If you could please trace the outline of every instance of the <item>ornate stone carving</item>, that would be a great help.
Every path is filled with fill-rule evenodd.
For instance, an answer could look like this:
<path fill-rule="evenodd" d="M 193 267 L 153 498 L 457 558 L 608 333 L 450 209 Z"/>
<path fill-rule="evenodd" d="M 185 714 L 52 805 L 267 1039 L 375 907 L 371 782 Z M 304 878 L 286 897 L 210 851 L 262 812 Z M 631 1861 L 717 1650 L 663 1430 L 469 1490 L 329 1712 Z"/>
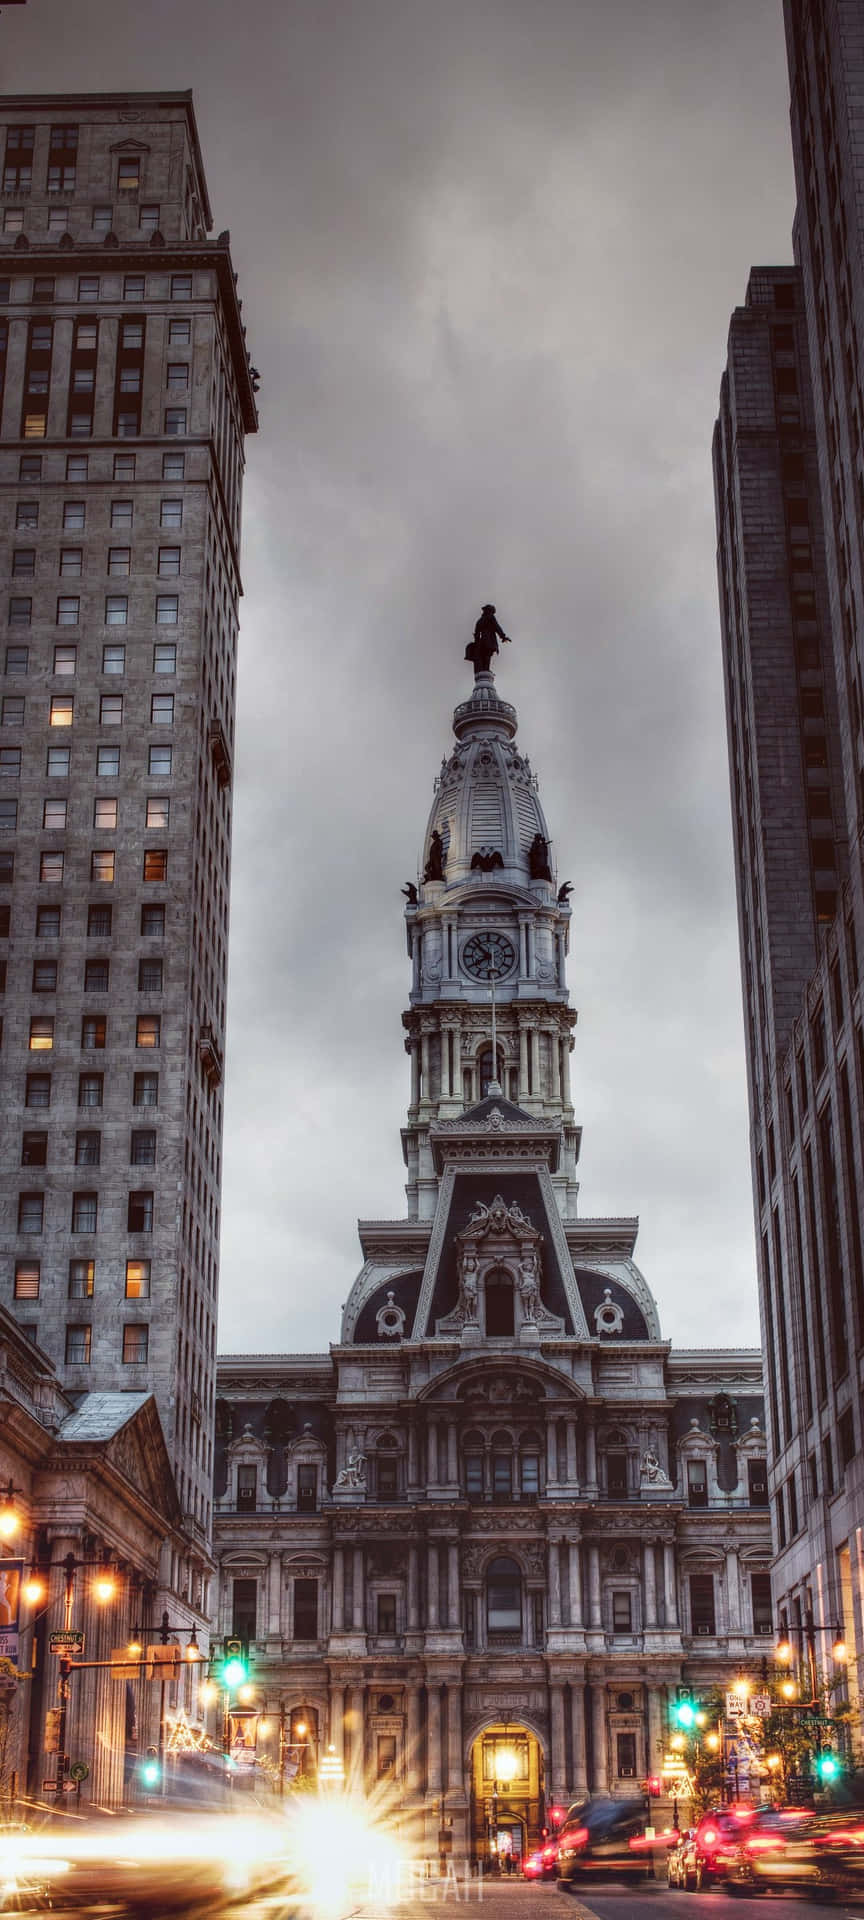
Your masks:
<path fill-rule="evenodd" d="M 404 1331 L 406 1316 L 403 1308 L 395 1302 L 393 1289 L 388 1290 L 386 1302 L 376 1313 L 376 1325 L 379 1339 L 401 1339 Z"/>
<path fill-rule="evenodd" d="M 366 1457 L 364 1453 L 356 1450 L 351 1452 L 345 1465 L 338 1472 L 334 1486 L 334 1490 L 366 1490 Z"/>
<path fill-rule="evenodd" d="M 662 1467 L 656 1454 L 650 1446 L 641 1456 L 640 1465 L 640 1488 L 647 1488 L 654 1491 L 673 1491 L 673 1484 Z"/>
<path fill-rule="evenodd" d="M 610 1287 L 605 1287 L 603 1300 L 594 1310 L 593 1316 L 597 1335 L 614 1335 L 621 1332 L 623 1325 L 623 1310 L 619 1304 L 613 1301 Z"/>

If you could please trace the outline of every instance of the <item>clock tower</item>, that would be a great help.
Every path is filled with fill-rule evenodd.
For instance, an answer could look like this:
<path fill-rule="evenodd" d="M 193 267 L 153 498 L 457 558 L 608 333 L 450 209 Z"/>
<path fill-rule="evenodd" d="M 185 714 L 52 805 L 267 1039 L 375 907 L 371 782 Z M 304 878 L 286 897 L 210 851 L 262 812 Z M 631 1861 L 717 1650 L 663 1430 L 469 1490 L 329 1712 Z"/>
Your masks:
<path fill-rule="evenodd" d="M 430 1130 L 494 1099 L 503 1115 L 511 1110 L 560 1132 L 558 1164 L 553 1179 L 559 1211 L 566 1218 L 576 1214 L 578 1131 L 573 1122 L 568 1061 L 576 1015 L 569 1005 L 565 972 L 570 915 L 566 886 L 559 889 L 551 841 L 530 762 L 516 745 L 517 719 L 514 707 L 498 696 L 492 671 L 476 671 L 472 697 L 456 706 L 453 718 L 455 743 L 438 776 L 424 843 L 422 877 L 409 890 L 406 919 L 412 978 L 409 1009 L 403 1016 L 412 1068 L 408 1123 L 403 1132 L 409 1215 L 417 1220 L 433 1217 L 440 1181 Z"/>

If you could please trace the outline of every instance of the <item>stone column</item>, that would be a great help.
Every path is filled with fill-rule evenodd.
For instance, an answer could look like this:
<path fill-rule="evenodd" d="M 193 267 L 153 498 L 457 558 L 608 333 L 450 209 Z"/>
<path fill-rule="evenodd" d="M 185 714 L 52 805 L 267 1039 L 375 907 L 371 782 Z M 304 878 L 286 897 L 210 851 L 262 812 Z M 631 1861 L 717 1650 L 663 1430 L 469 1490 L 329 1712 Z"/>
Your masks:
<path fill-rule="evenodd" d="M 588 1790 L 585 1724 L 585 1710 L 584 1687 L 571 1685 L 571 1733 L 573 1764 L 573 1779 L 572 1784 L 575 1795 Z"/>
<path fill-rule="evenodd" d="M 548 1583 L 549 1605 L 549 1628 L 560 1628 L 561 1624 L 560 1546 L 559 1541 L 551 1538 L 548 1543 Z M 556 1792 L 558 1777 L 552 1770 L 556 1781 Z"/>
<path fill-rule="evenodd" d="M 665 1543 L 664 1548 L 664 1579 L 667 1626 L 675 1626 L 678 1622 L 677 1579 L 675 1550 L 674 1543 Z"/>
<path fill-rule="evenodd" d="M 462 1748 L 462 1711 L 461 1688 L 459 1683 L 448 1684 L 447 1693 L 448 1733 L 448 1750 L 447 1783 L 448 1791 L 455 1792 L 461 1791 L 463 1786 Z"/>
<path fill-rule="evenodd" d="M 657 1624 L 655 1545 L 653 1538 L 643 1542 L 643 1580 L 644 1614 L 643 1624 L 645 1628 L 654 1628 Z"/>
<path fill-rule="evenodd" d="M 329 1743 L 333 1745 L 337 1754 L 344 1759 L 345 1688 L 340 1684 L 331 1684 L 329 1692 Z"/>
<path fill-rule="evenodd" d="M 22 431 L 23 402 L 22 397 L 28 333 L 27 318 L 16 318 L 12 308 L 9 320 L 6 384 L 5 398 L 2 411 L 2 435 L 4 439 L 17 439 Z M 113 376 L 109 373 L 109 388 L 113 396 Z M 33 442 L 33 451 L 41 451 L 41 443 Z"/>
<path fill-rule="evenodd" d="M 416 1108 L 420 1095 L 420 1062 L 416 1038 L 412 1037 L 410 1041 L 410 1056 L 411 1078 L 410 1104 L 412 1108 Z"/>
<path fill-rule="evenodd" d="M 449 1422 L 447 1428 L 447 1482 L 450 1487 L 458 1486 L 459 1482 L 458 1447 L 458 1431 L 455 1422 Z"/>
<path fill-rule="evenodd" d="M 570 1036 L 569 1031 L 565 1031 L 563 1043 L 564 1079 L 564 1103 L 568 1108 L 572 1103 L 570 1072 Z"/>
<path fill-rule="evenodd" d="M 662 1759 L 661 1747 L 663 1738 L 663 1691 L 655 1687 L 648 1687 L 648 1745 L 647 1770 L 649 1774 L 659 1773 Z"/>
<path fill-rule="evenodd" d="M 270 1554 L 268 1565 L 268 1635 L 281 1637 L 281 1593 L 282 1579 L 281 1554 L 277 1553 Z"/>
<path fill-rule="evenodd" d="M 427 1430 L 427 1485 L 434 1485 L 438 1484 L 438 1442 L 437 1427 L 435 1421 L 430 1419 Z"/>
<path fill-rule="evenodd" d="M 414 1793 L 421 1791 L 422 1782 L 421 1726 L 420 1705 L 420 1688 L 415 1684 L 409 1684 L 407 1691 L 405 1776 L 407 1791 Z"/>
<path fill-rule="evenodd" d="M 458 1629 L 460 1624 L 459 1560 L 459 1549 L 458 1542 L 449 1542 L 448 1547 L 448 1625 L 451 1630 Z"/>
<path fill-rule="evenodd" d="M 419 1602 L 419 1558 L 418 1547 L 414 1544 L 410 1544 L 408 1551 L 407 1612 L 407 1625 L 409 1631 L 417 1631 L 420 1625 Z"/>
<path fill-rule="evenodd" d="M 558 1480 L 558 1441 L 557 1422 L 551 1417 L 547 1424 L 546 1432 L 547 1454 L 547 1485 Z"/>
<path fill-rule="evenodd" d="M 362 1685 L 349 1688 L 349 1709 L 348 1726 L 350 1750 L 348 1772 L 351 1790 L 358 1794 L 364 1791 L 365 1759 L 364 1747 L 365 1741 L 365 1689 Z"/>
<path fill-rule="evenodd" d="M 342 1546 L 336 1545 L 333 1551 L 332 1598 L 332 1633 L 341 1633 L 344 1629 L 344 1551 Z"/>
<path fill-rule="evenodd" d="M 427 1687 L 427 1795 L 441 1794 L 442 1784 L 441 1715 L 441 1695 L 440 1688 L 436 1683 Z"/>
<path fill-rule="evenodd" d="M 730 1634 L 738 1636 L 743 1633 L 740 1584 L 740 1569 L 738 1553 L 734 1547 L 727 1547 L 725 1559 L 725 1576 L 727 1599 L 727 1614 L 728 1630 Z"/>
<path fill-rule="evenodd" d="M 594 1776 L 593 1785 L 594 1791 L 601 1792 L 606 1791 L 608 1782 L 606 1740 L 606 1685 L 594 1684 L 592 1688 L 592 1698 L 593 1714 L 592 1719 Z"/>
<path fill-rule="evenodd" d="M 576 1434 L 576 1424 L 574 1420 L 568 1419 L 565 1426 L 566 1440 L 566 1477 L 569 1486 L 575 1487 L 578 1481 Z"/>
<path fill-rule="evenodd" d="M 439 1549 L 437 1540 L 429 1540 L 427 1551 L 427 1629 L 437 1629 L 439 1625 Z"/>
<path fill-rule="evenodd" d="M 66 432 L 67 394 L 65 390 L 66 383 L 55 376 L 49 388 L 46 436 L 48 440 L 63 438 Z M 64 316 L 54 319 L 53 338 L 51 360 L 55 369 L 68 366 L 72 348 L 73 332 L 73 319 Z M 107 323 L 103 320 L 98 333 L 108 336 L 113 331 L 115 335 L 115 353 L 117 322 Z M 103 394 L 112 391 L 114 382 L 109 368 Z M 94 401 L 99 391 L 98 380 L 95 384 Z M 33 318 L 38 321 L 42 316 L 37 312 Z M 102 411 L 107 411 L 104 401 Z M 97 354 L 97 361 L 103 357 Z M 106 357 L 108 349 L 106 340 Z M 41 444 L 34 442 L 37 447 Z"/>
<path fill-rule="evenodd" d="M 411 1418 L 408 1428 L 408 1453 L 407 1474 L 409 1487 L 416 1487 L 418 1483 L 418 1438 L 416 1422 Z"/>
<path fill-rule="evenodd" d="M 421 1098 L 428 1103 L 431 1097 L 430 1074 L 430 1031 L 424 1026 L 421 1033 Z"/>
<path fill-rule="evenodd" d="M 569 1573 L 570 1619 L 571 1627 L 580 1627 L 582 1622 L 581 1550 L 579 1540 L 569 1542 Z"/>
<path fill-rule="evenodd" d="M 527 1096 L 528 1086 L 528 1067 L 527 1030 L 524 1025 L 520 1025 L 519 1030 L 519 1095 L 520 1101 Z"/>
<path fill-rule="evenodd" d="M 551 1770 L 553 1795 L 557 1798 L 563 1797 L 563 1793 L 566 1782 L 566 1764 L 564 1702 L 564 1690 L 562 1684 L 555 1682 L 550 1685 Z"/>
<path fill-rule="evenodd" d="M 353 1560 L 353 1578 L 352 1597 L 353 1629 L 354 1633 L 363 1633 L 365 1629 L 364 1555 L 362 1546 L 355 1546 Z"/>
<path fill-rule="evenodd" d="M 421 929 L 414 925 L 411 932 L 412 984 L 412 992 L 419 993 L 421 986 L 422 937 Z"/>
<path fill-rule="evenodd" d="M 585 1492 L 597 1491 L 597 1471 L 596 1430 L 593 1415 L 586 1421 L 585 1434 Z"/>
<path fill-rule="evenodd" d="M 602 1624 L 599 1552 L 596 1545 L 589 1545 L 588 1554 L 589 1582 L 589 1623 L 592 1628 L 600 1628 Z"/>

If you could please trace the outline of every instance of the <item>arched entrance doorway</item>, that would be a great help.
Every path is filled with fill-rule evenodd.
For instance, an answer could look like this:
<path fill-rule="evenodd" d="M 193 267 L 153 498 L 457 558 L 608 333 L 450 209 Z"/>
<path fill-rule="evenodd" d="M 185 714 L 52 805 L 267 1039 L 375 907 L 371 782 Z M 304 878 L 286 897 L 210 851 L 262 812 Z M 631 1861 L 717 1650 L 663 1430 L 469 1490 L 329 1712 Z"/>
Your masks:
<path fill-rule="evenodd" d="M 471 1754 L 471 1855 L 486 1863 L 498 1862 L 506 1870 L 508 1855 L 515 1865 L 540 1844 L 545 1815 L 543 1752 L 536 1735 L 523 1724 L 501 1721 L 488 1725 L 474 1741 Z"/>

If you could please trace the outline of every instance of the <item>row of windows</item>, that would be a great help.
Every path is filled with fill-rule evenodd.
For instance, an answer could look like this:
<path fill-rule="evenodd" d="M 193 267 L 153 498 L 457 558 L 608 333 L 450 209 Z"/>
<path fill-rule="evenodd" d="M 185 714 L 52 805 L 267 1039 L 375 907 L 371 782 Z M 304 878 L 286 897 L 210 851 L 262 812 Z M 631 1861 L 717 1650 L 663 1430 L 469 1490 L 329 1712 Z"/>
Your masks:
<path fill-rule="evenodd" d="M 48 723 L 51 727 L 62 728 L 71 727 L 74 722 L 74 695 L 56 695 L 50 697 Z M 25 719 L 25 697 L 21 695 L 5 695 L 0 703 L 0 723 L 4 726 L 23 726 Z M 150 723 L 163 726 L 172 726 L 174 722 L 174 694 L 153 694 L 150 703 Z M 122 724 L 122 695 L 100 697 L 100 724 Z"/>
<path fill-rule="evenodd" d="M 47 1109 L 51 1106 L 52 1078 L 50 1073 L 28 1073 L 25 1085 L 25 1105 L 31 1109 Z M 100 1073 L 85 1073 L 78 1077 L 78 1108 L 83 1109 L 97 1109 L 104 1105 L 104 1075 Z M 159 1102 L 159 1074 L 152 1072 L 133 1075 L 132 1105 L 139 1108 L 155 1108 Z"/>
<path fill-rule="evenodd" d="M 179 407 L 164 408 L 162 431 L 167 436 L 182 436 L 188 432 L 187 409 Z M 27 440 L 47 438 L 47 414 L 43 411 L 25 411 L 22 428 L 22 437 Z M 90 437 L 93 430 L 92 413 L 76 413 L 72 411 L 68 425 L 69 437 Z M 115 431 L 121 437 L 133 437 L 141 431 L 138 413 L 120 411 L 117 415 Z"/>
<path fill-rule="evenodd" d="M 17 1214 L 18 1232 L 24 1234 L 42 1234 L 44 1223 L 46 1194 L 41 1190 L 19 1191 Z M 127 1204 L 127 1230 L 131 1233 L 149 1233 L 153 1232 L 155 1199 L 153 1190 L 138 1189 L 129 1193 Z M 98 1232 L 98 1193 L 94 1190 L 78 1190 L 72 1194 L 71 1231 L 92 1234 Z"/>
<path fill-rule="evenodd" d="M 88 481 L 90 474 L 90 455 L 77 453 L 66 455 L 62 476 L 66 482 L 74 484 Z M 30 453 L 19 456 L 18 482 L 41 483 L 43 476 L 43 455 Z M 111 476 L 115 481 L 130 481 L 136 478 L 137 454 L 130 452 L 114 453 L 112 461 Z M 164 452 L 161 459 L 161 479 L 180 481 L 185 480 L 185 454 L 181 451 Z"/>
<path fill-rule="evenodd" d="M 34 303 L 53 303 L 56 297 L 54 275 L 35 275 L 32 284 L 32 299 Z M 123 277 L 122 298 L 128 301 L 144 301 L 146 292 L 146 277 L 142 274 L 128 274 Z M 77 299 L 83 303 L 97 301 L 101 298 L 101 283 L 98 275 L 85 275 L 78 278 Z M 170 299 L 192 299 L 192 276 L 183 274 L 170 275 Z M 23 224 L 23 210 L 7 209 L 4 221 L 4 231 L 21 231 Z M 0 281 L 0 303 L 8 304 L 11 294 L 11 284 L 8 278 Z M 21 225 L 16 229 L 5 228 L 5 218 L 21 211 Z M 165 297 L 163 292 L 153 289 L 150 298 L 161 299 Z"/>
<path fill-rule="evenodd" d="M 107 595 L 104 602 L 103 624 L 115 626 L 128 624 L 128 595 Z M 80 624 L 80 597 L 67 595 L 56 598 L 55 625 L 76 626 Z M 179 595 L 156 595 L 153 618 L 156 624 L 177 624 L 179 619 Z M 10 598 L 8 618 L 10 626 L 30 626 L 32 622 L 32 599 L 16 596 Z M 13 565 L 13 577 L 30 577 L 33 571 L 28 562 L 34 550 L 25 550 L 28 565 Z M 118 566 L 110 570 L 122 574 L 129 572 L 128 566 Z M 179 558 L 177 568 L 164 569 L 165 573 L 179 571 Z M 21 559 L 21 549 L 14 557 L 16 562 Z M 75 550 L 79 558 L 81 550 Z"/>
<path fill-rule="evenodd" d="M 102 645 L 101 671 L 104 675 L 123 676 L 126 670 L 126 643 L 114 642 Z M 154 674 L 175 675 L 177 668 L 177 649 L 176 642 L 156 642 L 153 647 L 152 670 Z M 76 674 L 78 663 L 78 651 L 76 643 L 59 643 L 54 647 L 52 672 L 56 676 Z M 30 649 L 28 645 L 9 645 L 5 652 L 5 671 L 7 676 L 18 677 L 26 676 L 30 670 Z"/>
<path fill-rule="evenodd" d="M 123 1326 L 121 1357 L 123 1364 L 141 1365 L 147 1363 L 149 1352 L 149 1327 L 145 1324 L 134 1323 Z M 66 1327 L 65 1360 L 67 1364 L 89 1365 L 91 1357 L 92 1331 L 89 1322 L 76 1325 L 70 1325 Z"/>
<path fill-rule="evenodd" d="M 68 1265 L 68 1299 L 92 1299 L 95 1290 L 96 1262 L 94 1258 L 72 1258 Z M 14 1298 L 19 1299 L 39 1299 L 41 1286 L 41 1261 L 30 1258 L 16 1261 L 14 1276 Z M 125 1298 L 149 1298 L 151 1290 L 151 1261 L 136 1258 L 125 1261 Z"/>
<path fill-rule="evenodd" d="M 147 776 L 171 776 L 173 767 L 173 748 L 169 745 L 151 745 L 148 750 Z M 95 777 L 116 778 L 120 772 L 120 747 L 101 746 L 96 749 Z M 71 749 L 66 746 L 61 747 L 51 746 L 47 752 L 45 773 L 51 777 L 68 777 L 71 766 Z M 0 747 L 0 777 L 16 778 L 20 775 L 22 763 L 22 750 L 17 747 Z"/>
<path fill-rule="evenodd" d="M 40 505 L 38 500 L 24 500 L 16 502 L 15 530 L 35 530 L 39 527 Z M 110 501 L 109 514 L 109 525 L 113 528 L 133 526 L 134 504 L 133 499 L 118 499 Z M 62 525 L 64 530 L 80 530 L 86 526 L 86 501 L 67 501 L 63 502 Z M 181 528 L 183 515 L 183 498 L 163 498 L 160 502 L 160 526 Z"/>
<path fill-rule="evenodd" d="M 46 187 L 47 193 L 72 192 L 76 188 L 79 129 L 77 124 L 61 123 L 50 126 Z M 18 124 L 7 127 L 3 177 L 3 192 L 31 191 L 36 136 L 36 124 Z M 142 155 L 120 153 L 116 166 L 116 182 L 118 193 L 137 194 L 141 186 Z"/>
<path fill-rule="evenodd" d="M 89 904 L 87 911 L 86 933 L 88 938 L 109 939 L 113 929 L 113 909 L 111 905 Z M 37 907 L 34 932 L 37 938 L 42 939 L 60 937 L 63 911 L 60 905 Z M 140 931 L 142 936 L 159 937 L 165 933 L 165 903 L 144 903 L 140 909 Z M 9 904 L 1 904 L 0 909 L 0 938 L 9 938 L 11 923 L 11 910 Z M 56 966 L 56 962 L 48 961 L 34 964 L 34 991 L 35 987 L 35 966 Z"/>
<path fill-rule="evenodd" d="M 61 547 L 59 554 L 59 574 L 65 577 L 82 577 L 84 569 L 84 553 L 81 547 Z M 131 547 L 110 547 L 107 554 L 106 573 L 113 577 L 129 577 L 132 570 Z M 157 574 L 162 577 L 177 577 L 181 571 L 181 548 L 176 546 L 158 548 L 157 559 Z M 13 551 L 12 577 L 34 577 L 36 569 L 36 550 L 19 548 Z M 114 504 L 130 510 L 129 525 L 131 521 L 132 501 Z"/>
<path fill-rule="evenodd" d="M 56 205 L 48 209 L 45 230 L 48 235 L 61 235 L 69 231 L 71 215 L 79 216 L 82 211 L 79 207 L 72 209 L 65 205 Z M 141 233 L 151 236 L 159 230 L 160 208 L 158 203 L 140 202 L 138 210 L 138 228 Z M 94 234 L 104 235 L 113 231 L 114 210 L 112 205 L 103 203 L 91 207 L 91 229 Z M 17 233 L 23 231 L 25 210 L 21 208 L 6 209 L 4 217 L 4 232 Z M 65 176 L 62 187 L 52 185 L 49 177 L 48 192 L 71 191 L 75 184 L 74 175 L 75 169 L 66 168 L 64 176 L 73 175 L 70 183 Z M 16 181 L 4 191 L 21 192 L 28 190 L 26 181 Z M 26 224 L 31 235 L 36 233 L 36 224 L 32 214 Z M 49 169 L 49 176 L 57 170 Z"/>
<path fill-rule="evenodd" d="M 170 818 L 170 800 L 165 796 L 149 796 L 144 802 L 144 829 L 167 829 Z M 43 799 L 41 824 L 44 829 L 63 830 L 67 826 L 68 798 Z M 118 800 L 113 797 L 97 798 L 93 801 L 92 827 L 113 830 L 118 826 Z M 17 825 L 18 801 L 0 798 L 0 830 L 14 830 Z M 16 749 L 0 749 L 0 776 L 20 771 L 20 766 L 4 764 L 4 755 L 15 756 Z M 150 872 L 145 874 L 145 878 L 163 877 Z"/>
<path fill-rule="evenodd" d="M 107 958 L 86 960 L 84 970 L 84 991 L 88 993 L 97 992 L 107 992 L 109 988 L 110 963 Z M 58 964 L 55 959 L 33 961 L 31 986 L 33 993 L 52 993 L 56 991 Z M 163 962 L 161 958 L 151 959 L 139 960 L 138 973 L 138 990 L 142 992 L 154 992 L 163 990 Z M 5 986 L 6 962 L 0 960 L 0 985 Z"/>
<path fill-rule="evenodd" d="M 29 1026 L 28 1051 L 53 1051 L 55 1039 L 55 1020 L 53 1015 L 31 1016 Z M 80 1046 L 82 1050 L 103 1050 L 107 1045 L 107 1015 L 87 1015 L 82 1018 Z M 137 1048 L 155 1049 L 161 1046 L 161 1015 L 140 1015 L 136 1017 L 135 1044 Z M 156 963 L 160 968 L 161 979 L 161 963 Z"/>
<path fill-rule="evenodd" d="M 129 1165 L 156 1165 L 156 1129 L 135 1128 L 130 1134 Z M 101 1166 L 101 1133 L 97 1130 L 80 1130 L 76 1133 L 73 1165 Z M 27 1166 L 47 1166 L 49 1134 L 43 1131 L 22 1134 L 21 1164 Z"/>

